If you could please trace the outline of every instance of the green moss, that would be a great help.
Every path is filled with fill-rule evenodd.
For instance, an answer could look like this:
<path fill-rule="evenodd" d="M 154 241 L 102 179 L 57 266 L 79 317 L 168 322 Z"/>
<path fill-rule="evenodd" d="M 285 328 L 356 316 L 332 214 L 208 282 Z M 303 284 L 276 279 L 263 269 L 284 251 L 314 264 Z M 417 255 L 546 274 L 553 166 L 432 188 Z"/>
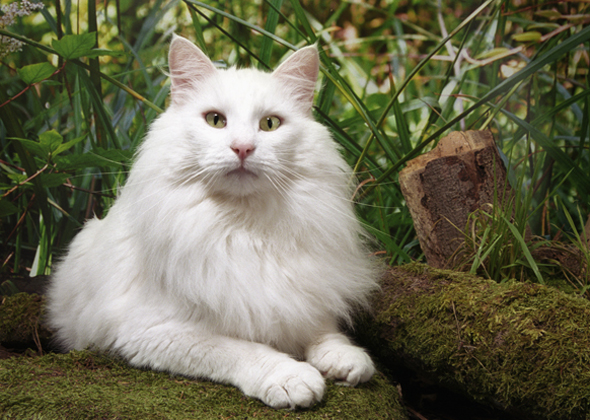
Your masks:
<path fill-rule="evenodd" d="M 296 411 L 274 410 L 256 400 L 246 397 L 234 387 L 179 377 L 160 372 L 140 370 L 128 367 L 122 361 L 88 352 L 72 352 L 64 355 L 52 354 L 35 358 L 13 358 L 0 361 L 0 411 L 2 419 L 132 419 L 235 419 L 258 418 L 273 419 L 407 419 L 399 402 L 398 391 L 382 374 L 378 374 L 368 383 L 356 388 L 348 388 L 329 384 L 323 402 L 308 410 Z"/>
<path fill-rule="evenodd" d="M 48 354 L 42 357 L 14 357 L 0 361 L 0 419 L 184 419 L 188 418 L 209 419 L 255 418 L 274 419 L 357 419 L 361 418 L 407 420 L 398 391 L 382 374 L 378 374 L 368 383 L 355 388 L 340 387 L 330 383 L 323 401 L 309 410 L 297 411 L 273 410 L 256 400 L 246 397 L 234 387 L 170 375 L 166 373 L 135 369 L 128 366 L 120 360 L 90 352 L 71 352 L 67 354 Z M 43 310 L 44 300 L 41 296 L 22 293 L 4 299 L 0 307 L 0 342 L 28 343 L 36 333 L 48 338 L 49 334 L 39 323 Z"/>
<path fill-rule="evenodd" d="M 0 343 L 9 342 L 13 342 L 25 343 L 35 341 L 39 338 L 42 339 L 47 339 L 50 335 L 49 331 L 40 325 L 39 321 L 42 315 L 44 298 L 38 295 L 23 293 L 19 293 L 14 295 L 3 298 L 0 304 Z"/>
<path fill-rule="evenodd" d="M 393 270 L 393 275 L 384 282 L 385 293 L 378 298 L 376 319 L 372 320 L 373 345 L 384 359 L 394 360 L 401 355 L 405 362 L 437 379 L 441 383 L 469 395 L 475 399 L 502 406 L 511 411 L 534 417 L 552 419 L 589 419 L 590 408 L 590 302 L 582 298 L 566 294 L 549 287 L 512 281 L 500 284 L 463 273 L 432 269 L 425 266 L 412 265 Z"/>

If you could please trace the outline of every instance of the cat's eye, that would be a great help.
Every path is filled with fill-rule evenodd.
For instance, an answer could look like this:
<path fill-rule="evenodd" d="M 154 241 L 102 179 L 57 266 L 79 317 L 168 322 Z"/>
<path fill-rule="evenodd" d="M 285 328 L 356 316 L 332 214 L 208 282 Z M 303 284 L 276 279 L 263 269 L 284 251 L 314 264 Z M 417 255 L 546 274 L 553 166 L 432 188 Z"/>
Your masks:
<path fill-rule="evenodd" d="M 260 121 L 260 129 L 264 131 L 273 131 L 275 130 L 280 126 L 281 122 L 279 118 L 275 116 L 265 116 L 267 117 L 263 117 Z"/>
<path fill-rule="evenodd" d="M 208 124 L 213 127 L 216 128 L 224 128 L 226 125 L 226 121 L 225 117 L 221 114 L 216 112 L 210 112 L 206 114 L 205 118 Z"/>

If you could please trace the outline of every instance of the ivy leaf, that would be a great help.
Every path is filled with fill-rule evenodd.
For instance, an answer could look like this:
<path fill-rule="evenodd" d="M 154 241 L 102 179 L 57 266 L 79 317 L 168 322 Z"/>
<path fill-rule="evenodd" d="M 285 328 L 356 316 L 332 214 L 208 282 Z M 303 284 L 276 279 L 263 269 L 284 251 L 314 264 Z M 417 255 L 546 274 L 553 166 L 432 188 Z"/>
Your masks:
<path fill-rule="evenodd" d="M 45 63 L 34 64 L 26 66 L 16 70 L 19 76 L 25 83 L 29 85 L 37 83 L 50 77 L 56 70 L 54 66 L 47 62 L 43 62 Z"/>
<path fill-rule="evenodd" d="M 67 60 L 78 58 L 91 53 L 96 42 L 96 32 L 77 35 L 65 35 L 61 40 L 52 40 L 52 46 L 60 56 Z"/>

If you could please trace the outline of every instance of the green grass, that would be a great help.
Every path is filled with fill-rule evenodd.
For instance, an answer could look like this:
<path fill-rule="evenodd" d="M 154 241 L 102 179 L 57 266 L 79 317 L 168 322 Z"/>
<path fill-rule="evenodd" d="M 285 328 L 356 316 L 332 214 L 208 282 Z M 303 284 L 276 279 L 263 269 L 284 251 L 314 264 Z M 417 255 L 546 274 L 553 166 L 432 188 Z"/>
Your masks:
<path fill-rule="evenodd" d="M 50 273 L 52 262 L 88 217 L 104 215 L 127 176 L 133 154 L 153 120 L 166 105 L 169 86 L 165 75 L 167 46 L 173 31 L 193 39 L 214 59 L 237 65 L 271 69 L 291 50 L 317 42 L 321 51 L 321 81 L 315 104 L 315 117 L 330 128 L 362 186 L 354 197 L 360 218 L 393 265 L 423 259 L 410 216 L 398 185 L 397 174 L 409 160 L 430 149 L 450 130 L 490 129 L 510 163 L 508 168 L 519 213 L 517 221 L 495 215 L 493 224 L 483 223 L 468 268 L 501 281 L 525 271 L 528 278 L 544 281 L 543 270 L 528 256 L 535 245 L 522 233 L 528 223 L 532 236 L 547 240 L 570 237 L 577 244 L 590 208 L 590 97 L 588 63 L 590 40 L 590 5 L 581 1 L 524 6 L 507 0 L 445 3 L 385 0 L 370 3 L 342 2 L 335 9 L 325 0 L 268 0 L 251 2 L 132 0 L 108 5 L 62 0 L 60 9 L 49 3 L 44 11 L 19 19 L 12 27 L 0 28 L 1 35 L 13 34 L 26 44 L 22 51 L 3 57 L 0 99 L 0 147 L 0 218 L 2 271 L 11 272 Z M 577 281 L 581 292 L 589 285 L 587 276 Z M 510 209 L 498 210 L 498 214 L 512 214 Z M 98 37 L 89 34 L 98 27 Z"/>

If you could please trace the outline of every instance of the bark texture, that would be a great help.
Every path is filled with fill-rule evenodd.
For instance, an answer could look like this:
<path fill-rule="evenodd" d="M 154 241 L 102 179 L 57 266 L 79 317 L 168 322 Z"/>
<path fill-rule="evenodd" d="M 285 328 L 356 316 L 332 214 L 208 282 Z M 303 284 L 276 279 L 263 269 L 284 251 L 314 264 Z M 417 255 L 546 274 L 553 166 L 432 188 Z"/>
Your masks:
<path fill-rule="evenodd" d="M 466 132 L 452 132 L 441 140 L 435 149 L 416 158 L 409 162 L 399 175 L 400 186 L 413 219 L 418 238 L 429 265 L 438 268 L 449 267 L 448 262 L 454 255 L 463 241 L 463 231 L 466 226 L 469 214 L 485 205 L 503 201 L 510 192 L 510 188 L 506 180 L 506 171 L 491 133 L 487 131 L 468 131 Z"/>

